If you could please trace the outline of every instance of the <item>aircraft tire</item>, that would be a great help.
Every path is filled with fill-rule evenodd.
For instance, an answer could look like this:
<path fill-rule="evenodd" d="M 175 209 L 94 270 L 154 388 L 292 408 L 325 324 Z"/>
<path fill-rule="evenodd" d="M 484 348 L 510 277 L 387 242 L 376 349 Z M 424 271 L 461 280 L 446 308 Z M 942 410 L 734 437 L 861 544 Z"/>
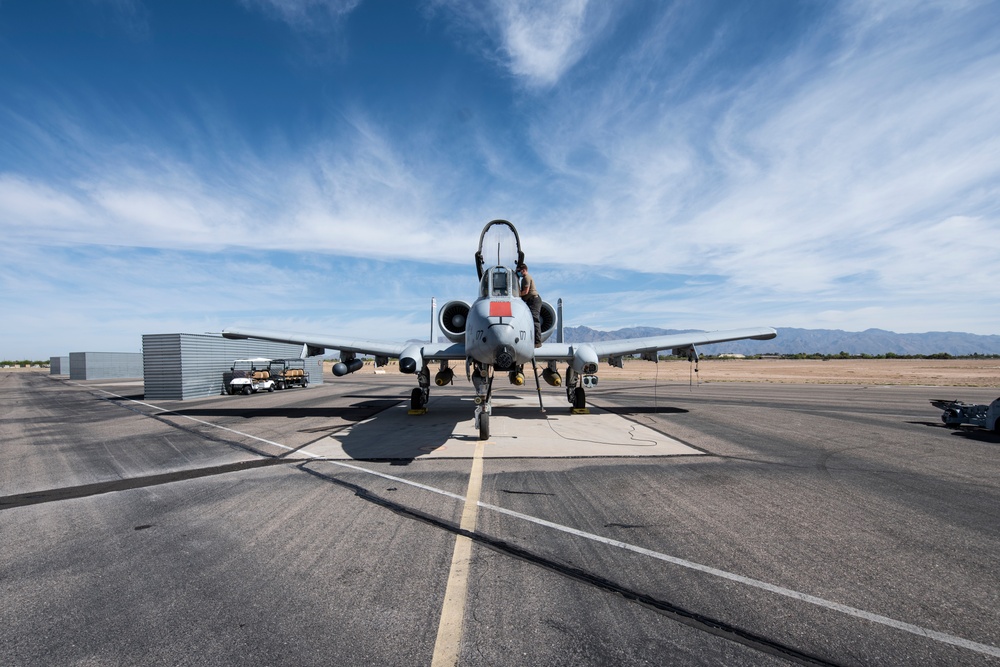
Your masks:
<path fill-rule="evenodd" d="M 418 387 L 411 390 L 411 409 L 416 410 L 420 410 L 423 406 L 422 395 L 422 390 Z"/>
<path fill-rule="evenodd" d="M 479 421 L 479 439 L 484 441 L 489 439 L 489 412 L 484 412 L 480 414 Z"/>
<path fill-rule="evenodd" d="M 585 391 L 583 387 L 576 387 L 574 392 L 574 396 L 573 405 L 574 409 L 586 409 L 586 400 Z"/>

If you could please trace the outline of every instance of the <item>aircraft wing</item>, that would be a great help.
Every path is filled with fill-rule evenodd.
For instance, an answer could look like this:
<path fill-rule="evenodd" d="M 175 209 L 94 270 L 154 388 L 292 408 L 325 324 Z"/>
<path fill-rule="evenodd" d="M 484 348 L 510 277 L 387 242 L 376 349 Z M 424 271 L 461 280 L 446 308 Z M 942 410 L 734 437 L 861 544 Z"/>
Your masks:
<path fill-rule="evenodd" d="M 224 337 L 232 339 L 253 339 L 287 343 L 304 344 L 314 347 L 338 350 L 342 352 L 397 358 L 406 351 L 414 347 L 420 349 L 424 360 L 465 360 L 465 345 L 460 343 L 400 342 L 382 341 L 333 336 L 319 334 L 233 328 L 222 331 Z"/>
<path fill-rule="evenodd" d="M 775 338 L 777 334 L 775 329 L 768 327 L 758 327 L 741 329 L 707 332 L 693 332 L 638 338 L 578 343 L 546 343 L 536 350 L 535 357 L 539 361 L 556 360 L 571 360 L 579 355 L 580 350 L 587 350 L 598 357 L 653 353 L 663 350 L 688 347 L 694 345 L 704 345 L 745 339 L 766 340 Z"/>

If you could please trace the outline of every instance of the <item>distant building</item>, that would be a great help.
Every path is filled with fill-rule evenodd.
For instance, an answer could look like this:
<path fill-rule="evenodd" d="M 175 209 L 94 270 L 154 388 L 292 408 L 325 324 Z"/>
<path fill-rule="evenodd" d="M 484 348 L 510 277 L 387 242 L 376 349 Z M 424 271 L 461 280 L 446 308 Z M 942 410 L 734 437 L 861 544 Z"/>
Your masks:
<path fill-rule="evenodd" d="M 71 352 L 69 356 L 69 374 L 71 380 L 118 379 L 143 378 L 143 358 L 141 353 L 109 352 Z"/>
<path fill-rule="evenodd" d="M 69 356 L 54 356 L 50 358 L 50 375 L 65 375 L 69 374 L 70 367 Z"/>
<path fill-rule="evenodd" d="M 143 345 L 145 400 L 179 400 L 220 395 L 225 392 L 223 374 L 232 369 L 233 360 L 252 358 L 299 358 L 304 352 L 304 345 L 253 340 L 230 340 L 217 335 L 175 333 L 171 334 L 147 334 L 142 337 Z M 323 383 L 322 357 L 307 357 L 306 364 L 310 386 Z"/>

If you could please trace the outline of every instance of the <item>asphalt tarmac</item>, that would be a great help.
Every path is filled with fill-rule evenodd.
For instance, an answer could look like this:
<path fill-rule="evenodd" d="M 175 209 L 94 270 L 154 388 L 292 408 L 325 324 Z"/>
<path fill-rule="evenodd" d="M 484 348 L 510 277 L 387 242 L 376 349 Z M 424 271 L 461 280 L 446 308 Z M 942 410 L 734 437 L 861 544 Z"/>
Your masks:
<path fill-rule="evenodd" d="M 741 384 L 655 385 L 651 382 L 604 381 L 588 393 L 592 415 L 569 415 L 564 391 L 545 387 L 546 414 L 538 412 L 534 387 L 499 389 L 490 442 L 471 438 L 471 384 L 434 389 L 428 415 L 404 415 L 411 382 L 398 375 L 350 376 L 307 389 L 179 402 L 144 403 L 141 383 L 73 382 L 39 373 L 3 373 L 0 384 L 0 665 L 432 665 L 778 665 L 1000 665 L 1000 438 L 991 432 L 943 427 L 931 397 L 989 403 L 998 389 Z M 642 451 L 647 431 L 668 449 Z"/>

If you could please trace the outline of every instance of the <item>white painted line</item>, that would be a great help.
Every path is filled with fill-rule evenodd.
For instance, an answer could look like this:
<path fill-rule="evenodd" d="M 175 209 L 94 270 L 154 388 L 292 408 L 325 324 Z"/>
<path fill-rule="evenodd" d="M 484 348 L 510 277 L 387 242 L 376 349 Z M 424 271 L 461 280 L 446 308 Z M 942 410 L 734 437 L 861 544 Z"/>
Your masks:
<path fill-rule="evenodd" d="M 907 632 L 912 634 L 959 647 L 982 654 L 1000 657 L 1000 648 L 929 629 L 782 587 L 671 556 L 616 540 L 551 522 L 486 503 L 476 502 L 476 506 L 539 525 L 649 557 L 805 602 L 824 608 Z M 386 479 L 448 497 L 466 503 L 468 497 L 339 461 L 327 459 L 300 449 L 301 454 L 330 464 Z M 293 452 L 294 448 L 184 415 L 173 414 L 199 423 L 254 439 Z M 173 412 L 156 406 L 120 396 L 104 390 L 97 390 L 115 397 L 165 412 Z M 476 455 L 481 459 L 478 446 Z M 87 385 L 76 385 L 90 389 Z"/>
<path fill-rule="evenodd" d="M 329 463 L 389 480 L 442 495 L 464 502 L 466 497 L 454 493 L 421 484 L 394 476 L 367 469 L 362 467 L 328 459 L 306 450 L 301 449 L 296 452 L 312 459 L 323 460 Z M 162 412 L 173 413 L 169 416 L 181 417 L 208 426 L 249 438 L 289 451 L 296 451 L 295 448 L 216 424 L 185 415 L 179 414 L 171 410 L 133 399 L 128 398 L 103 390 L 97 390 L 121 399 L 158 410 Z M 84 385 L 75 385 L 87 388 L 91 387 Z"/>
<path fill-rule="evenodd" d="M 460 647 L 463 631 L 465 606 L 467 597 L 468 580 L 472 562 L 472 540 L 465 535 L 456 535 L 454 548 L 432 660 L 432 667 L 453 667 L 458 664 Z M 484 443 L 480 440 L 477 444 L 469 479 L 464 508 L 460 524 L 461 529 L 473 533 L 476 528 L 483 472 Z"/>
<path fill-rule="evenodd" d="M 955 636 L 914 625 L 793 590 L 664 554 L 648 549 L 565 526 L 486 503 L 479 503 L 483 508 L 543 526 L 660 560 L 781 595 L 908 632 L 917 635 L 989 655 L 1000 657 L 1000 648 L 971 641 Z"/>

